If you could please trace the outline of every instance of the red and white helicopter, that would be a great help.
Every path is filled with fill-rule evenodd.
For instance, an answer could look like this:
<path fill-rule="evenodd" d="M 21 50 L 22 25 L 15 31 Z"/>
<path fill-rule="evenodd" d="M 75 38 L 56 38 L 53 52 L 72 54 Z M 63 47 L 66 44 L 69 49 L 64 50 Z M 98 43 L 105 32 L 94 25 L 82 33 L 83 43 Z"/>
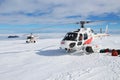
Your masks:
<path fill-rule="evenodd" d="M 105 33 L 103 33 L 95 34 L 93 30 L 90 28 L 85 28 L 84 24 L 85 26 L 85 24 L 95 22 L 93 21 L 79 21 L 81 22 L 77 22 L 76 24 L 80 24 L 81 26 L 81 28 L 76 31 L 70 32 L 67 33 L 61 42 L 61 44 L 60 48 L 63 49 L 64 49 L 68 52 L 72 51 L 73 50 L 80 50 L 85 51 L 91 53 L 95 51 L 96 50 L 92 50 L 95 49 L 97 46 L 96 47 L 94 46 L 89 45 L 96 37 L 109 36 L 109 34 Z M 106 33 L 108 28 L 109 27 L 106 27 Z"/>

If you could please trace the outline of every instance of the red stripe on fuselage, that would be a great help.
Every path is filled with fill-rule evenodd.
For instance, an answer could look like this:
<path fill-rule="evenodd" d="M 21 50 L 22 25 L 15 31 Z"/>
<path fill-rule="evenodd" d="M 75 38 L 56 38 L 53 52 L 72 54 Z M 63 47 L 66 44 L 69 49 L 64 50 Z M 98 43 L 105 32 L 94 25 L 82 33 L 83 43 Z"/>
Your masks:
<path fill-rule="evenodd" d="M 91 36 L 91 38 L 85 41 L 84 44 L 90 44 L 91 43 L 93 38 Z"/>

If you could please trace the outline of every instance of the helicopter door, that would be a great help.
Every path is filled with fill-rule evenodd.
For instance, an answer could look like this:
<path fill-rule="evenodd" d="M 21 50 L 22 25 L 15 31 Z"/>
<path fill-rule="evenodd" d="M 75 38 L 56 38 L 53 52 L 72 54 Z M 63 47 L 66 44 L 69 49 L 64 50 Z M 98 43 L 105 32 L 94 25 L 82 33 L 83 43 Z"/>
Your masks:
<path fill-rule="evenodd" d="M 78 46 L 82 44 L 83 36 L 82 34 L 79 34 L 78 42 L 77 46 L 78 44 Z"/>

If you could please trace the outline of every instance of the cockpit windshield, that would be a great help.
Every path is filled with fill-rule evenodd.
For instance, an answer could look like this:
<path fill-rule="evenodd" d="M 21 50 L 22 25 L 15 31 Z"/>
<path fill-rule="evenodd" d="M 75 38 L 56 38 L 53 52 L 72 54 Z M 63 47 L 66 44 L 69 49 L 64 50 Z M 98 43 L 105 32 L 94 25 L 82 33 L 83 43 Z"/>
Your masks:
<path fill-rule="evenodd" d="M 77 39 L 77 33 L 67 33 L 64 38 L 63 40 L 65 40 L 76 41 Z"/>

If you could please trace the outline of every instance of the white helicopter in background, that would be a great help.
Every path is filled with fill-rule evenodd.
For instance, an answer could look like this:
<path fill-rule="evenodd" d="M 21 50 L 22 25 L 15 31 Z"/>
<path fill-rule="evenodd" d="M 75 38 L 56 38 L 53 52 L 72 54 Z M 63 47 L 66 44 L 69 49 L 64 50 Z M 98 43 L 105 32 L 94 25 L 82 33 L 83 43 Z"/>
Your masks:
<path fill-rule="evenodd" d="M 36 43 L 36 38 L 32 33 L 28 36 L 27 37 L 26 43 Z"/>
<path fill-rule="evenodd" d="M 95 21 L 79 21 L 81 22 L 77 22 L 76 24 L 80 24 L 80 26 L 81 28 L 76 31 L 70 32 L 67 33 L 61 42 L 61 44 L 60 48 L 66 50 L 67 52 L 71 52 L 73 49 L 73 51 L 80 50 L 85 51 L 89 53 L 97 52 L 98 51 L 97 47 L 98 49 L 98 46 L 93 46 L 89 44 L 94 40 L 94 39 L 98 37 L 109 36 L 108 32 L 107 34 L 108 30 L 108 25 L 106 28 L 106 32 L 104 33 L 95 34 L 93 30 L 90 28 L 85 28 L 85 26 L 84 25 L 88 23 L 97 22 Z"/>

